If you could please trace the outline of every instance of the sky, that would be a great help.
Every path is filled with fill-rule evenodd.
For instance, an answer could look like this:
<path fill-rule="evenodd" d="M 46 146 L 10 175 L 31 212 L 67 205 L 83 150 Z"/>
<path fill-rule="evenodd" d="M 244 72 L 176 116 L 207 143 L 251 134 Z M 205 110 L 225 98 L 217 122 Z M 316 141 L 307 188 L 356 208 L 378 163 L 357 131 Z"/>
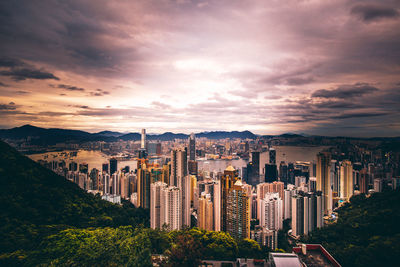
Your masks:
<path fill-rule="evenodd" d="M 107 130 L 126 132 L 136 132 L 143 127 L 154 134 L 167 131 L 188 133 L 192 132 L 226 130 L 249 130 L 257 134 L 299 133 L 335 136 L 400 136 L 400 2 L 395 0 L 367 1 L 333 0 L 288 1 L 184 0 L 91 1 L 55 0 L 30 1 L 0 1 L 0 128 L 10 128 L 30 124 L 40 127 L 77 129 L 92 132 Z"/>

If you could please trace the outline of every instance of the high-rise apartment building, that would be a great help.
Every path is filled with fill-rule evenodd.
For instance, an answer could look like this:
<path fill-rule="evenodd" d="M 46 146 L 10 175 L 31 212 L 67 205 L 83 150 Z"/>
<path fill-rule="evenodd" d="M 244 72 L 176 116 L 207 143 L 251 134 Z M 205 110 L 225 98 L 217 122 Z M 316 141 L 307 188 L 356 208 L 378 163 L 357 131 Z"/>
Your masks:
<path fill-rule="evenodd" d="M 182 217 L 181 206 L 182 206 L 180 196 L 181 198 L 181 194 L 179 188 L 174 186 L 170 186 L 164 188 L 160 190 L 161 194 L 160 199 L 160 227 L 167 225 L 169 230 L 178 230 L 182 228 L 182 220 L 181 222 Z"/>
<path fill-rule="evenodd" d="M 196 157 L 196 147 L 195 134 L 193 133 L 191 133 L 189 139 L 189 160 L 191 161 L 195 161 Z"/>
<path fill-rule="evenodd" d="M 167 184 L 162 182 L 156 182 L 151 184 L 150 195 L 150 227 L 154 229 L 159 229 L 162 227 L 161 222 L 162 221 L 161 216 L 161 208 L 169 208 L 164 206 L 162 207 L 161 207 L 163 203 L 161 198 L 162 194 L 161 193 L 163 189 L 167 188 Z"/>
<path fill-rule="evenodd" d="M 190 227 L 191 225 L 191 177 L 187 175 L 180 178 L 179 179 L 178 188 L 180 189 L 181 197 L 181 209 L 182 215 L 181 213 L 182 218 L 181 221 L 184 226 L 186 226 Z"/>
<path fill-rule="evenodd" d="M 307 235 L 314 230 L 323 226 L 323 206 L 322 204 L 323 200 L 321 192 L 311 193 L 306 194 L 300 191 L 299 194 L 292 197 L 292 234 L 296 236 Z"/>
<path fill-rule="evenodd" d="M 329 214 L 332 212 L 333 200 L 331 183 L 330 178 L 330 172 L 331 156 L 329 152 L 320 152 L 317 156 L 317 191 L 321 191 L 322 193 L 323 200 L 324 214 Z"/>
<path fill-rule="evenodd" d="M 137 205 L 140 207 L 146 208 L 150 208 L 150 184 L 152 183 L 151 176 L 151 172 L 147 169 L 147 165 L 146 162 L 140 164 L 140 168 L 137 169 Z"/>
<path fill-rule="evenodd" d="M 171 168 L 170 181 L 170 185 L 177 186 L 178 186 L 179 180 L 183 177 L 187 176 L 188 169 L 187 162 L 187 154 L 186 150 L 182 149 L 171 150 Z"/>
<path fill-rule="evenodd" d="M 211 195 L 204 192 L 200 196 L 199 200 L 198 219 L 198 224 L 199 228 L 209 231 L 213 231 L 214 229 L 214 215 L 213 204 L 211 199 Z"/>
<path fill-rule="evenodd" d="M 285 220 L 288 219 L 290 219 L 292 215 L 292 197 L 296 194 L 296 190 L 287 188 L 289 189 L 287 189 L 284 190 L 284 210 L 283 215 Z"/>
<path fill-rule="evenodd" d="M 345 160 L 341 162 L 340 167 L 340 174 L 339 197 L 345 201 L 349 201 L 350 198 L 353 194 L 354 185 L 353 184 L 353 169 L 352 164 L 349 160 Z"/>
<path fill-rule="evenodd" d="M 238 171 L 233 168 L 232 166 L 228 166 L 224 171 L 224 173 L 221 177 L 220 183 L 221 182 L 220 188 L 221 190 L 221 201 L 222 199 L 221 208 L 221 226 L 220 226 L 222 231 L 227 231 L 227 207 L 228 205 L 227 201 L 228 199 L 228 195 L 230 191 L 233 187 L 235 183 L 238 179 Z"/>
<path fill-rule="evenodd" d="M 283 209 L 283 203 L 281 198 L 280 198 L 278 193 L 266 193 L 265 198 L 260 201 L 260 226 L 264 226 L 268 229 L 273 230 L 278 230 L 282 229 L 283 223 L 283 217 L 282 213 Z"/>
<path fill-rule="evenodd" d="M 366 168 L 363 168 L 360 172 L 359 185 L 359 189 L 360 193 L 362 193 L 367 194 L 369 189 L 369 176 L 368 172 Z"/>
<path fill-rule="evenodd" d="M 227 194 L 227 198 L 226 205 L 227 203 L 226 212 L 226 231 L 233 237 L 237 239 L 244 238 L 250 238 L 250 221 L 251 217 L 250 210 L 250 197 L 246 195 L 243 189 L 243 185 L 241 180 L 237 180 L 231 189 L 230 188 Z"/>
<path fill-rule="evenodd" d="M 214 187 L 213 190 L 214 193 L 213 197 L 214 217 L 214 231 L 221 231 L 221 214 L 222 210 L 221 197 L 221 182 L 219 181 L 215 181 L 213 187 Z"/>
<path fill-rule="evenodd" d="M 251 178 L 249 177 L 247 178 L 250 178 L 251 183 L 248 184 L 254 185 L 258 184 L 260 181 L 260 152 L 256 151 L 254 151 L 252 152 L 251 153 L 252 166 L 251 171 Z"/>
<path fill-rule="evenodd" d="M 266 197 L 264 196 L 268 193 L 278 193 L 281 200 L 284 200 L 284 183 L 282 182 L 275 181 L 272 183 L 264 183 L 258 184 L 256 188 L 257 194 L 257 203 L 258 207 L 257 218 L 260 219 L 261 212 L 260 207 L 261 209 L 261 201 Z M 284 208 L 285 202 L 282 203 L 282 204 Z"/>
<path fill-rule="evenodd" d="M 118 164 L 117 159 L 113 158 L 112 158 L 109 160 L 110 164 L 109 162 L 110 168 L 110 175 L 115 174 L 113 173 L 117 172 L 118 168 L 117 166 Z"/>
<path fill-rule="evenodd" d="M 303 196 L 299 195 L 296 195 L 292 197 L 292 225 L 292 234 L 295 236 L 299 236 L 304 234 L 304 200 Z"/>

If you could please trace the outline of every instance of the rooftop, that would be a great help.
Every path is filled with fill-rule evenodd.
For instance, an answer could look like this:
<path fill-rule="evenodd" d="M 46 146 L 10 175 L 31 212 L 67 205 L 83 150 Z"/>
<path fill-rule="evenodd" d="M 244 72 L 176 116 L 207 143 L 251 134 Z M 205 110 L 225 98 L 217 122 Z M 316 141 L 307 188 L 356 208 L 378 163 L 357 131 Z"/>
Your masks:
<path fill-rule="evenodd" d="M 235 168 L 231 165 L 230 165 L 224 170 L 227 171 L 235 171 Z"/>
<path fill-rule="evenodd" d="M 293 253 L 269 253 L 269 261 L 273 263 L 275 267 L 302 267 L 302 265 L 297 255 Z"/>
<path fill-rule="evenodd" d="M 318 244 L 303 244 L 299 247 L 294 247 L 293 250 L 299 257 L 303 263 L 304 262 L 307 266 L 314 267 L 341 267 L 341 266 L 330 254 L 322 245 Z"/>

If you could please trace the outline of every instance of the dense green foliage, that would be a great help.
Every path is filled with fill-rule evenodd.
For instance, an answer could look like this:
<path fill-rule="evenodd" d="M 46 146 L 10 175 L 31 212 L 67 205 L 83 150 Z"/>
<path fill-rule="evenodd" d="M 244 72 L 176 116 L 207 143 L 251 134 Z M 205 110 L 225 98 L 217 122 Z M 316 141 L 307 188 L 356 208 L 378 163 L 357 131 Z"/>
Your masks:
<path fill-rule="evenodd" d="M 400 218 L 400 190 L 381 193 L 376 193 L 367 198 L 363 195 L 359 195 L 351 197 L 351 202 L 339 209 L 339 218 L 337 223 L 313 232 L 304 241 L 308 243 L 320 243 L 344 266 L 398 266 L 398 257 L 400 254 L 400 230 L 399 226 Z"/>
<path fill-rule="evenodd" d="M 135 230 L 131 227 L 127 226 L 116 228 L 70 229 L 62 231 L 57 234 L 48 237 L 42 244 L 39 250 L 30 254 L 26 261 L 29 265 L 38 264 L 53 266 L 144 266 L 152 266 L 150 257 L 151 253 L 151 246 L 150 241 L 145 231 Z"/>
<path fill-rule="evenodd" d="M 30 251 L 36 248 L 42 241 L 46 237 L 68 228 L 105 227 L 116 227 L 126 225 L 136 226 L 140 225 L 147 226 L 149 219 L 148 211 L 134 208 L 129 202 L 121 206 L 110 203 L 86 192 L 73 183 L 45 168 L 19 153 L 8 145 L 0 141 L 0 250 L 0 254 L 9 253 L 17 256 L 25 251 Z"/>
<path fill-rule="evenodd" d="M 238 240 L 233 239 L 228 233 L 222 232 L 207 231 L 195 228 L 177 231 L 167 232 L 157 230 L 147 230 L 157 233 L 156 236 L 163 235 L 167 237 L 162 240 L 169 240 L 170 244 L 164 247 L 168 248 L 162 253 L 168 257 L 160 264 L 163 266 L 195 266 L 202 260 L 223 260 L 230 261 L 234 260 L 238 257 L 249 258 L 265 258 L 267 254 L 263 253 L 258 243 L 253 240 L 248 239 Z M 149 236 L 154 235 L 154 233 L 149 235 Z"/>

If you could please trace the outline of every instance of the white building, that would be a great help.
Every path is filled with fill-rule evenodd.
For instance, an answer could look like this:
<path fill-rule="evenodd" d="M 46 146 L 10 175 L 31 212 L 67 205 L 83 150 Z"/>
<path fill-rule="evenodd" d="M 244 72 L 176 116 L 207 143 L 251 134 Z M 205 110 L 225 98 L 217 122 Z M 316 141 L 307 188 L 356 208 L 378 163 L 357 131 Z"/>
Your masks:
<path fill-rule="evenodd" d="M 180 188 L 173 186 L 169 186 L 161 190 L 160 203 L 160 226 L 168 225 L 169 230 L 177 230 L 181 229 L 182 225 L 182 216 L 181 205 L 182 207 Z"/>
<path fill-rule="evenodd" d="M 161 190 L 165 189 L 167 186 L 167 184 L 162 182 L 155 182 L 150 185 L 150 227 L 154 229 L 158 228 L 159 229 L 160 229 L 162 225 L 160 225 L 161 217 L 160 219 L 161 213 Z"/>
<path fill-rule="evenodd" d="M 283 216 L 282 212 L 283 206 L 282 200 L 279 196 L 279 193 L 266 193 L 265 198 L 260 201 L 260 226 L 264 226 L 270 230 L 277 230 L 282 229 L 283 221 Z"/>

